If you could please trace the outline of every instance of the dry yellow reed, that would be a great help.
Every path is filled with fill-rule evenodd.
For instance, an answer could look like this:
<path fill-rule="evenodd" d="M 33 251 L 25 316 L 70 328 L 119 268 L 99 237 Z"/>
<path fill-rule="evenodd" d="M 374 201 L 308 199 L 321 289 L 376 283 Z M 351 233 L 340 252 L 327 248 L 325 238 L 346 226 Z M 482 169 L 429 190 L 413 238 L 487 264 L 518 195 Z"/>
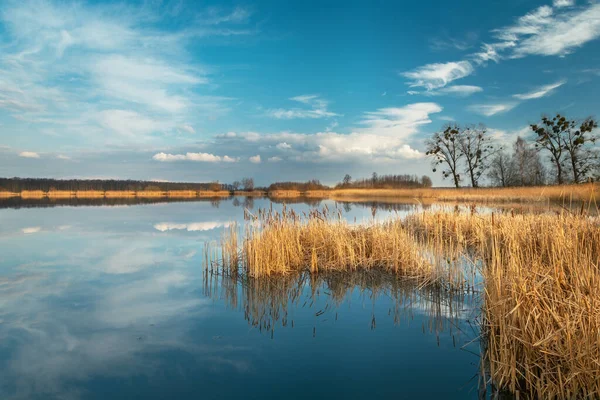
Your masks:
<path fill-rule="evenodd" d="M 252 277 L 279 275 L 308 270 L 312 273 L 337 271 L 380 270 L 390 272 L 402 277 L 416 279 L 424 285 L 443 282 L 454 287 L 461 286 L 465 283 L 463 272 L 454 261 L 447 265 L 447 257 L 442 262 L 434 246 L 421 245 L 415 241 L 413 235 L 405 228 L 400 220 L 390 220 L 383 222 L 373 222 L 354 226 L 342 219 L 340 211 L 331 212 L 325 208 L 319 211 L 315 210 L 302 216 L 297 215 L 293 210 L 280 212 L 260 210 L 256 216 L 248 213 L 241 253 L 238 255 L 238 244 L 237 231 L 231 227 L 222 244 L 224 264 L 231 265 L 241 263 L 243 271 Z"/>
<path fill-rule="evenodd" d="M 557 399 L 576 398 L 597 398 L 600 393 L 600 224 L 597 218 L 571 214 L 545 215 L 472 215 L 445 213 L 427 213 L 409 217 L 407 223 L 417 235 L 437 237 L 445 243 L 464 247 L 464 251 L 474 251 L 486 262 L 482 272 L 484 280 L 484 327 L 487 350 L 486 355 L 491 379 L 496 386 L 526 395 L 531 398 Z"/>

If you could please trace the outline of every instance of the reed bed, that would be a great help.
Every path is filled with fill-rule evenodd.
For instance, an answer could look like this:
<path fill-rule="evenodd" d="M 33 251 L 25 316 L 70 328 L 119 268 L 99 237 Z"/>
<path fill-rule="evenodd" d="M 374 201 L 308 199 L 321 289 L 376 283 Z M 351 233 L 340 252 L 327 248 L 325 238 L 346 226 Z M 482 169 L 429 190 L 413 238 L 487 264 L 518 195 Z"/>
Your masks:
<path fill-rule="evenodd" d="M 76 191 L 75 193 L 75 197 L 80 198 L 104 198 L 105 196 L 105 192 L 103 191 L 97 191 L 90 190 L 86 191 Z"/>
<path fill-rule="evenodd" d="M 167 196 L 171 198 L 193 198 L 198 197 L 197 191 L 191 190 L 173 190 L 165 193 L 165 196 Z"/>
<path fill-rule="evenodd" d="M 105 191 L 104 195 L 106 199 L 107 198 L 125 198 L 136 197 L 136 192 L 134 191 Z"/>
<path fill-rule="evenodd" d="M 256 197 L 264 197 L 268 194 L 264 191 L 260 190 L 249 191 L 237 190 L 239 191 L 234 191 L 233 194 L 235 196 Z"/>
<path fill-rule="evenodd" d="M 70 198 L 75 196 L 75 193 L 71 191 L 67 191 L 51 190 L 52 191 L 47 192 L 47 197 L 52 198 L 58 199 L 65 198 Z"/>
<path fill-rule="evenodd" d="M 4 198 L 19 197 L 20 195 L 19 193 L 4 191 L 0 191 L 0 198 Z"/>
<path fill-rule="evenodd" d="M 22 191 L 21 193 L 21 197 L 24 198 L 42 198 L 46 197 L 46 192 L 40 190 L 38 191 Z"/>
<path fill-rule="evenodd" d="M 311 197 L 326 197 L 334 199 L 355 198 L 407 198 L 430 199 L 440 201 L 458 201 L 481 202 L 487 203 L 498 202 L 579 202 L 583 201 L 590 202 L 600 201 L 600 184 L 587 183 L 589 184 L 530 187 L 498 188 L 435 188 L 413 189 L 334 189 L 330 191 L 308 191 L 302 194 Z"/>
<path fill-rule="evenodd" d="M 142 191 L 137 191 L 136 193 L 136 197 L 141 198 L 160 198 L 167 197 L 169 192 L 165 191 L 155 191 L 146 190 Z"/>
<path fill-rule="evenodd" d="M 298 190 L 274 190 L 268 192 L 268 196 L 270 197 L 281 198 L 289 198 L 300 197 L 302 196 L 302 192 Z"/>
<path fill-rule="evenodd" d="M 197 194 L 198 197 L 228 197 L 230 196 L 230 192 L 226 190 L 221 190 L 217 191 L 198 191 Z"/>
<path fill-rule="evenodd" d="M 456 258 L 440 257 L 433 241 L 424 245 L 416 242 L 413 236 L 403 225 L 401 221 L 392 219 L 382 222 L 371 221 L 365 224 L 351 225 L 343 218 L 340 209 L 332 212 L 326 207 L 321 210 L 314 210 L 307 214 L 299 215 L 285 207 L 281 213 L 271 210 L 259 210 L 257 216 L 246 211 L 246 223 L 243 240 L 238 246 L 237 228 L 232 225 L 222 243 L 224 266 L 241 266 L 241 270 L 250 277 L 256 278 L 305 271 L 312 273 L 341 271 L 378 270 L 392 273 L 399 277 L 415 279 L 423 286 L 437 283 L 459 288 L 466 284 L 464 272 Z"/>
<path fill-rule="evenodd" d="M 425 213 L 407 218 L 407 226 L 420 237 L 434 237 L 453 246 L 462 246 L 464 251 L 476 254 L 483 260 L 485 337 L 486 355 L 491 381 L 498 387 L 528 398 L 561 399 L 600 397 L 600 226 L 598 219 L 571 213 L 536 215 L 488 215 L 444 213 Z"/>

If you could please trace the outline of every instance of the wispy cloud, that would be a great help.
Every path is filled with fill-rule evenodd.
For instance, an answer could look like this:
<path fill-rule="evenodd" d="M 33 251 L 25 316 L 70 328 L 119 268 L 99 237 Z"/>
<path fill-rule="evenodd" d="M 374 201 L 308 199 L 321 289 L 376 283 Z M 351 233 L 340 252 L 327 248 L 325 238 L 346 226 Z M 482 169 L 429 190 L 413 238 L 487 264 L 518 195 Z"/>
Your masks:
<path fill-rule="evenodd" d="M 600 3 L 592 2 L 577 8 L 573 0 L 555 0 L 552 6 L 541 6 L 518 18 L 512 25 L 492 30 L 496 42 L 488 43 L 481 43 L 479 51 L 466 56 L 464 60 L 451 62 L 428 64 L 400 74 L 409 80 L 408 84 L 412 87 L 422 87 L 430 91 L 444 87 L 455 80 L 464 78 L 472 74 L 475 66 L 484 66 L 490 61 L 499 62 L 503 59 L 512 58 L 519 58 L 531 55 L 558 56 L 565 56 L 587 43 L 600 37 Z"/>
<path fill-rule="evenodd" d="M 484 104 L 478 104 L 469 106 L 468 109 L 473 112 L 479 114 L 489 117 L 498 114 L 507 112 L 511 110 L 519 104 L 516 102 L 508 102 L 506 103 Z"/>
<path fill-rule="evenodd" d="M 428 96 L 445 96 L 447 95 L 459 97 L 466 97 L 483 91 L 483 88 L 478 86 L 468 85 L 454 85 L 441 88 L 440 89 L 421 92 L 415 91 L 408 91 L 407 93 L 411 95 L 416 95 L 420 94 Z"/>
<path fill-rule="evenodd" d="M 515 43 L 511 57 L 517 58 L 532 55 L 557 56 L 564 56 L 571 53 L 577 48 L 600 37 L 600 4 L 592 3 L 574 10 L 567 8 L 573 2 L 565 1 L 555 1 L 556 10 L 548 6 L 543 6 L 519 18 L 513 25 L 499 29 L 495 31 L 497 37 L 505 41 L 510 41 Z M 562 12 L 566 7 L 567 11 Z"/>
<path fill-rule="evenodd" d="M 170 154 L 162 152 L 154 155 L 152 160 L 163 162 L 189 161 L 200 162 L 216 163 L 221 162 L 225 162 L 230 163 L 239 161 L 239 159 L 227 156 L 218 156 L 213 154 L 207 153 L 195 153 L 189 152 L 185 154 Z"/>
<path fill-rule="evenodd" d="M 444 50 L 453 49 L 461 51 L 465 51 L 473 46 L 477 40 L 478 36 L 476 32 L 468 32 L 463 38 L 449 37 L 451 36 L 442 37 L 438 37 L 430 39 L 429 43 L 429 47 L 433 50 L 438 51 Z"/>
<path fill-rule="evenodd" d="M 406 138 L 417 132 L 419 126 L 431 123 L 430 114 L 438 113 L 442 111 L 442 107 L 435 103 L 414 103 L 403 107 L 383 108 L 373 112 L 367 112 L 360 123 L 366 128 L 356 129 L 356 132 L 381 135 L 392 136 L 400 138 Z"/>
<path fill-rule="evenodd" d="M 516 94 L 512 96 L 516 98 L 522 100 L 527 100 L 541 98 L 551 94 L 557 88 L 565 84 L 567 82 L 563 80 L 555 83 L 542 86 L 530 92 L 521 94 Z"/>
<path fill-rule="evenodd" d="M 182 131 L 192 133 L 193 126 L 208 118 L 219 118 L 230 111 L 230 98 L 215 95 L 208 85 L 216 86 L 209 71 L 189 54 L 187 48 L 190 42 L 211 36 L 252 35 L 252 30 L 245 29 L 251 19 L 251 12 L 241 7 L 233 9 L 213 9 L 197 15 L 189 15 L 179 24 L 166 26 L 164 20 L 184 13 L 185 4 L 180 5 L 176 14 L 173 6 L 165 4 L 151 7 L 142 4 L 128 5 L 114 2 L 97 4 L 74 1 L 47 1 L 25 0 L 4 2 L 0 15 L 0 25 L 3 31 L 2 56 L 0 60 L 0 108 L 13 113 L 14 117 L 27 122 L 29 131 L 55 130 L 66 136 L 75 137 L 86 136 L 86 144 L 94 146 L 105 143 L 134 143 L 147 140 L 159 141 L 163 137 Z"/>
<path fill-rule="evenodd" d="M 423 87 L 429 90 L 440 88 L 455 80 L 463 78 L 473 73 L 474 69 L 470 62 L 466 61 L 460 61 L 454 62 L 428 64 L 411 71 L 401 73 L 401 75 L 411 80 L 409 83 L 411 87 Z"/>
<path fill-rule="evenodd" d="M 301 103 L 310 107 L 311 108 L 297 108 L 285 109 L 283 108 L 271 109 L 267 111 L 267 116 L 278 119 L 287 119 L 308 118 L 313 119 L 334 117 L 340 115 L 328 110 L 328 102 L 317 95 L 302 95 L 300 96 L 293 97 L 288 100 Z"/>

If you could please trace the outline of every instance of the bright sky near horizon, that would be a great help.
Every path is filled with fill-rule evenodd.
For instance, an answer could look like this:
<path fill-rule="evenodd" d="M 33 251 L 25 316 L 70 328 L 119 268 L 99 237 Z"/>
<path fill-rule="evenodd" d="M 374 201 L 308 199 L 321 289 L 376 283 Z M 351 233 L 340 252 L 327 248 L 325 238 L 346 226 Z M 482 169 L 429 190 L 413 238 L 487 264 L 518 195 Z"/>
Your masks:
<path fill-rule="evenodd" d="M 574 118 L 595 115 L 600 103 L 600 2 L 583 0 L 526 1 L 512 0 L 446 2 L 442 1 L 280 1 L 274 0 L 201 2 L 191 1 L 53 1 L 1 0 L 0 13 L 0 176 L 75 178 L 105 178 L 228 182 L 250 175 L 259 185 L 278 180 L 304 180 L 316 178 L 331 185 L 348 173 L 355 177 L 368 177 L 371 172 L 429 174 L 437 185 L 450 185 L 432 172 L 424 153 L 424 139 L 449 121 L 486 124 L 500 142 L 510 143 L 519 135 L 528 136 L 528 124 L 538 121 L 542 113 L 563 113 Z"/>

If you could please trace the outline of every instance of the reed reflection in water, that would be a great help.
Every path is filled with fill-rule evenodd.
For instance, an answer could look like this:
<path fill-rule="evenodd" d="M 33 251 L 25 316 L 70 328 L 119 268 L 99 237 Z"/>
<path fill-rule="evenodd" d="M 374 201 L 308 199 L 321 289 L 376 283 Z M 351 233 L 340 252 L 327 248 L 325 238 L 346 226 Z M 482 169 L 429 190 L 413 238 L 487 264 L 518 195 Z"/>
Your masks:
<path fill-rule="evenodd" d="M 307 271 L 281 276 L 256 279 L 245 275 L 234 269 L 224 269 L 215 264 L 207 265 L 204 275 L 203 292 L 208 297 L 226 302 L 228 308 L 242 310 L 249 325 L 274 337 L 276 328 L 293 328 L 297 325 L 294 319 L 295 309 L 313 309 L 316 320 L 312 335 L 316 335 L 316 324 L 329 321 L 334 322 L 343 317 L 345 308 L 341 307 L 346 301 L 350 304 L 354 294 L 359 296 L 363 306 L 371 305 L 372 309 L 370 324 L 370 329 L 376 329 L 378 321 L 374 310 L 376 301 L 383 299 L 389 302 L 388 315 L 394 324 L 411 323 L 417 315 L 421 316 L 422 332 L 435 334 L 438 338 L 443 333 L 448 333 L 455 347 L 473 339 L 473 335 L 477 336 L 477 322 L 479 306 L 478 292 L 451 290 L 435 285 L 425 287 L 419 286 L 413 281 L 399 279 L 391 273 L 375 270 L 367 271 L 336 272 L 312 274 Z"/>

